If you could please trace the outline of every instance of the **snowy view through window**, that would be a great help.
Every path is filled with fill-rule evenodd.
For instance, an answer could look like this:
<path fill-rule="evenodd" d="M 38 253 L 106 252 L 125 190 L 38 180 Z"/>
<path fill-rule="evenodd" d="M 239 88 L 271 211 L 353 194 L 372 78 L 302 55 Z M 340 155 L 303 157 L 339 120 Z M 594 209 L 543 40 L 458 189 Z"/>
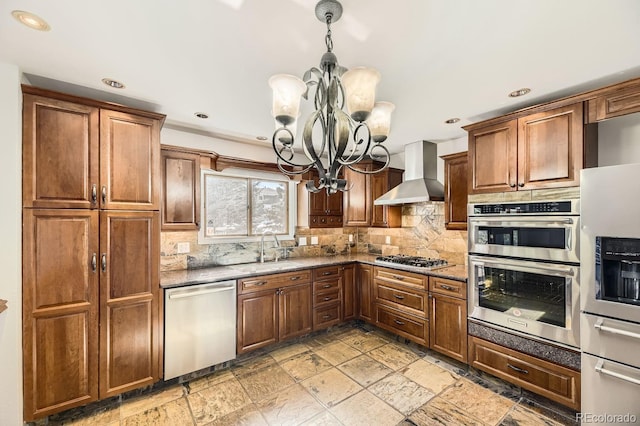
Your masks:
<path fill-rule="evenodd" d="M 264 232 L 268 231 L 278 234 L 286 234 L 288 230 L 288 187 L 287 183 L 267 180 L 238 177 L 230 177 L 215 175 L 205 175 L 205 193 L 206 237 L 227 236 L 247 236 L 260 235 Z"/>

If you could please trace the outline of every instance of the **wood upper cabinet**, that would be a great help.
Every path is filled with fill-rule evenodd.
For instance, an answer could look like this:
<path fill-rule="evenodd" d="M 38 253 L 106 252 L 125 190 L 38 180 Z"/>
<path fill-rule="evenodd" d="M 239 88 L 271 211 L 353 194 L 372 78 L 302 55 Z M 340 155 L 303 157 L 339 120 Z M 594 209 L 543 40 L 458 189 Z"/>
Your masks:
<path fill-rule="evenodd" d="M 160 206 L 160 126 L 158 120 L 105 109 L 100 110 L 100 149 L 101 208 L 108 209 L 159 210 Z"/>
<path fill-rule="evenodd" d="M 605 120 L 611 118 L 638 112 L 640 112 L 640 80 L 630 84 L 622 85 L 623 87 L 614 87 L 601 94 L 594 99 L 589 100 L 589 122 L 593 122 Z M 593 110 L 596 114 L 591 114 Z"/>
<path fill-rule="evenodd" d="M 319 228 L 342 227 L 343 219 L 343 195 L 340 191 L 330 195 L 324 189 L 316 193 L 308 192 L 309 202 L 309 228 Z M 308 177 L 317 182 L 318 177 L 317 173 L 310 173 Z"/>
<path fill-rule="evenodd" d="M 375 322 L 373 286 L 373 266 L 359 263 L 356 269 L 356 275 L 359 298 L 359 318 L 371 322 Z"/>
<path fill-rule="evenodd" d="M 383 171 L 375 174 L 363 174 L 347 169 L 344 175 L 348 183 L 349 191 L 344 192 L 344 226 L 401 227 L 401 206 L 374 206 L 374 200 L 401 183 L 403 170 L 388 168 Z M 369 161 L 364 161 L 354 166 L 360 169 L 370 171 L 379 168 L 380 164 Z"/>
<path fill-rule="evenodd" d="M 160 206 L 160 131 L 163 115 L 123 107 L 111 110 L 108 104 L 35 88 L 23 85 L 23 206 L 29 208 L 91 208 L 137 210 L 158 210 Z"/>
<path fill-rule="evenodd" d="M 467 187 L 468 183 L 468 156 L 466 151 L 460 153 L 452 154 L 440 157 L 444 160 L 444 172 L 445 180 L 444 184 L 445 196 L 444 208 L 445 214 L 445 228 L 452 230 L 463 230 L 467 229 L 467 209 L 468 191 Z"/>
<path fill-rule="evenodd" d="M 162 175 L 162 230 L 166 231 L 173 230 L 198 230 L 200 219 L 200 170 L 201 158 L 198 154 L 162 149 L 161 153 Z"/>
<path fill-rule="evenodd" d="M 100 397 L 105 398 L 139 387 L 154 384 L 159 378 L 159 362 L 158 305 L 160 252 L 159 243 L 160 223 L 159 212 L 124 212 L 111 211 L 100 213 L 100 326 L 101 330 L 100 385 Z"/>
<path fill-rule="evenodd" d="M 579 102 L 574 104 L 532 114 L 505 122 L 469 130 L 469 193 L 500 192 L 546 188 L 575 186 L 579 185 L 579 170 L 589 163 L 584 155 L 583 116 L 583 104 Z"/>
<path fill-rule="evenodd" d="M 93 401 L 98 400 L 98 251 L 98 212 L 89 210 L 35 209 L 25 209 L 23 219 L 23 340 L 24 404 L 24 419 L 28 421 Z"/>
<path fill-rule="evenodd" d="M 23 98 L 23 206 L 42 208 L 98 208 L 99 174 L 99 109 L 95 107 L 26 93 Z"/>

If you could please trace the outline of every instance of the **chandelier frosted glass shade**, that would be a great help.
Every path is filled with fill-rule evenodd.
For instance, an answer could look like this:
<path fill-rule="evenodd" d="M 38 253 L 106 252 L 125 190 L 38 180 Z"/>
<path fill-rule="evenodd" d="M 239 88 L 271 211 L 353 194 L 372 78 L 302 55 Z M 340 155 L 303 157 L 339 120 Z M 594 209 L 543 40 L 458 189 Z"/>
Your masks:
<path fill-rule="evenodd" d="M 395 106 L 387 102 L 375 103 L 376 87 L 380 80 L 380 73 L 372 68 L 358 67 L 348 70 L 338 64 L 337 57 L 332 51 L 331 25 L 342 15 L 342 7 L 337 0 L 321 0 L 316 6 L 316 16 L 327 25 L 326 45 L 327 49 L 321 59 L 319 67 L 313 67 L 306 71 L 302 80 L 294 76 L 281 74 L 270 78 L 269 83 L 273 91 L 272 114 L 276 121 L 276 129 L 271 140 L 279 169 L 287 175 L 303 174 L 315 168 L 319 178 L 307 180 L 306 187 L 311 193 L 325 189 L 329 195 L 339 191 L 347 191 L 351 188 L 343 177 L 342 169 L 346 167 L 358 173 L 373 174 L 383 170 L 389 165 L 389 152 L 382 142 L 388 138 L 390 126 L 390 116 Z M 304 122 L 301 143 L 294 144 L 301 97 L 307 99 L 312 92 L 314 110 Z M 373 169 L 355 166 L 363 159 L 375 159 Z"/>
<path fill-rule="evenodd" d="M 281 74 L 272 76 L 269 80 L 269 84 L 273 92 L 272 114 L 277 121 L 284 125 L 290 124 L 295 121 L 299 114 L 300 102 L 302 94 L 306 91 L 307 87 L 305 83 L 299 78 L 293 75 Z"/>

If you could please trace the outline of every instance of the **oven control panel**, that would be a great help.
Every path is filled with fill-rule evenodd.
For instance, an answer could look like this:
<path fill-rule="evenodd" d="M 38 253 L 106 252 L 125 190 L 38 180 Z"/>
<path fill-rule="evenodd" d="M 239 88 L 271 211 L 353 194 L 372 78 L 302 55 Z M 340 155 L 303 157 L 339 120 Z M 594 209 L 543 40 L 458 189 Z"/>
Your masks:
<path fill-rule="evenodd" d="M 550 214 L 563 214 L 568 215 L 575 214 L 579 214 L 578 204 L 577 200 L 571 200 L 569 201 L 550 201 L 530 202 L 508 203 L 474 204 L 469 206 L 469 215 L 474 216 L 524 214 L 549 215 Z"/>

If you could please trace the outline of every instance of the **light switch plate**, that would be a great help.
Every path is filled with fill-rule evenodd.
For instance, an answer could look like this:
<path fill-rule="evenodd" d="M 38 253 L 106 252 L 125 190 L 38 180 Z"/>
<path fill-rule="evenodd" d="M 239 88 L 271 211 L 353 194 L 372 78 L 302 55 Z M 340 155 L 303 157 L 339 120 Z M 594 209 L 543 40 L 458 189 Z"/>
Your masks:
<path fill-rule="evenodd" d="M 190 243 L 188 242 L 183 242 L 181 243 L 177 243 L 177 252 L 178 254 L 182 254 L 189 253 L 190 251 Z"/>
<path fill-rule="evenodd" d="M 385 244 L 391 244 L 391 238 L 390 236 L 386 236 L 385 239 Z"/>
<path fill-rule="evenodd" d="M 318 243 L 318 237 L 316 236 L 312 236 L 311 239 L 311 245 L 317 245 Z"/>
<path fill-rule="evenodd" d="M 305 237 L 299 237 L 299 241 L 298 242 L 299 246 L 306 246 L 307 244 L 307 238 Z"/>

